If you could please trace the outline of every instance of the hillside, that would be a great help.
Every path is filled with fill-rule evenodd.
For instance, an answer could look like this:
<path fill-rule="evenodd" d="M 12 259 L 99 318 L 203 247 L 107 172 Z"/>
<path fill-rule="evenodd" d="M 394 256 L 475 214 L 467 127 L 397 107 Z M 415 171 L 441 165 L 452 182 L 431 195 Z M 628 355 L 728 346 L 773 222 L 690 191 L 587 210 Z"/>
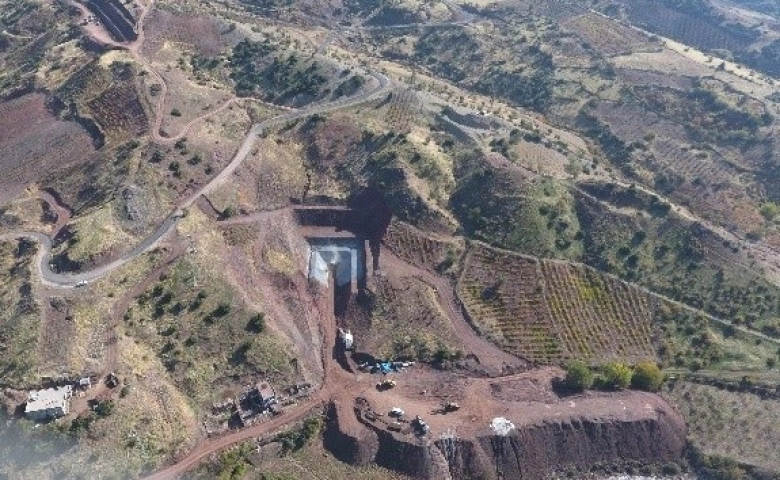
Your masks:
<path fill-rule="evenodd" d="M 537 478 L 610 474 L 758 478 L 780 474 L 771 452 L 780 438 L 771 426 L 778 409 L 773 387 L 780 381 L 780 94 L 780 12 L 772 2 L 757 0 L 524 0 L 432 1 L 185 0 L 79 1 L 0 0 L 0 298 L 1 473 L 10 477 L 257 478 L 352 476 L 363 478 Z M 40 425 L 26 409 L 29 391 L 74 384 L 70 408 Z"/>

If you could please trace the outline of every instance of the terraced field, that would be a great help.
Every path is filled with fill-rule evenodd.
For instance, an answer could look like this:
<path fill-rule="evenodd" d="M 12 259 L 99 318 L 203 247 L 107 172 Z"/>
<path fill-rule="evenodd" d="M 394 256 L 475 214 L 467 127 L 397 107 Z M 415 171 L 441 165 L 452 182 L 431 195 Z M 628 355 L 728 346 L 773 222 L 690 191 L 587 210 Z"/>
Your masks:
<path fill-rule="evenodd" d="M 143 133 L 148 127 L 147 117 L 134 86 L 129 82 L 122 82 L 113 86 L 88 102 L 88 106 L 96 122 L 102 126 L 109 141 L 114 140 L 120 141 L 132 138 Z"/>
<path fill-rule="evenodd" d="M 410 129 L 410 122 L 419 114 L 420 106 L 420 100 L 412 89 L 400 89 L 393 92 L 390 105 L 388 109 L 387 118 L 388 123 L 393 127 L 393 131 L 404 133 L 408 133 Z"/>
<path fill-rule="evenodd" d="M 409 263 L 431 270 L 441 269 L 454 262 L 462 249 L 462 245 L 455 242 L 438 239 L 424 233 L 412 226 L 403 222 L 396 221 L 391 224 L 383 240 L 384 244 L 398 256 Z"/>
<path fill-rule="evenodd" d="M 608 277 L 584 266 L 543 260 L 541 264 L 552 321 L 572 356 L 583 358 L 617 358 L 630 359 L 651 358 L 655 356 L 652 340 L 653 301 L 645 294 L 612 277 Z"/>
<path fill-rule="evenodd" d="M 780 458 L 774 448 L 766 448 L 765 445 L 776 445 L 780 435 L 780 399 L 769 398 L 746 392 L 731 391 L 712 386 L 683 381 L 670 383 L 663 391 L 664 397 L 682 413 L 686 419 L 693 444 L 709 455 L 722 455 L 750 464 L 776 471 L 780 468 Z M 735 435 L 739 435 L 740 441 L 735 441 Z"/>
<path fill-rule="evenodd" d="M 587 13 L 587 14 L 576 17 L 564 23 L 565 27 L 573 31 L 584 41 L 591 45 L 600 52 L 608 56 L 628 54 L 638 50 L 645 49 L 651 46 L 648 37 L 638 31 L 622 25 L 613 20 L 607 18 L 595 13 Z"/>
<path fill-rule="evenodd" d="M 603 275 L 585 266 L 535 258 L 498 250 L 477 243 L 468 252 L 457 288 L 458 294 L 476 326 L 510 352 L 539 363 L 556 363 L 573 358 L 584 359 L 595 362 L 612 359 L 631 361 L 656 357 L 653 336 L 654 300 L 642 292 L 614 278 Z"/>

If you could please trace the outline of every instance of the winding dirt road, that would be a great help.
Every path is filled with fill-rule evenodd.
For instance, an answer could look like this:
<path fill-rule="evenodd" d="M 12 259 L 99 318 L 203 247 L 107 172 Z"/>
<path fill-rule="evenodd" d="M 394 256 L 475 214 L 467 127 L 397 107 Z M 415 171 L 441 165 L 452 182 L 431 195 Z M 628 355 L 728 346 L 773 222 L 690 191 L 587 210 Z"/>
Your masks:
<path fill-rule="evenodd" d="M 0 241 L 28 238 L 41 244 L 41 250 L 38 255 L 37 270 L 42 283 L 48 287 L 59 288 L 72 288 L 98 279 L 112 272 L 142 254 L 156 247 L 163 238 L 174 229 L 189 207 L 201 196 L 212 192 L 230 178 L 251 152 L 257 140 L 269 128 L 310 116 L 353 107 L 376 99 L 389 90 L 391 82 L 386 76 L 375 72 L 367 72 L 373 79 L 374 87 L 367 91 L 362 91 L 355 95 L 326 103 L 313 105 L 285 113 L 252 126 L 244 141 L 229 163 L 212 179 L 179 204 L 175 211 L 168 215 L 154 231 L 137 245 L 114 261 L 89 271 L 76 274 L 62 274 L 54 272 L 51 267 L 52 253 L 52 238 L 44 233 L 24 231 L 0 235 Z M 159 79 L 163 87 L 156 106 L 155 120 L 150 133 L 152 138 L 163 141 L 171 141 L 178 137 L 164 138 L 159 136 L 159 131 L 167 88 L 163 79 L 140 53 L 144 38 L 143 23 L 155 3 L 151 1 L 144 9 L 139 20 L 139 36 L 137 41 L 128 45 L 107 41 L 109 45 L 126 50 L 149 69 L 152 75 Z M 189 123 L 192 125 L 227 107 L 229 102 Z M 87 12 L 83 5 L 73 2 L 83 13 Z M 98 41 L 105 42 L 101 36 Z"/>

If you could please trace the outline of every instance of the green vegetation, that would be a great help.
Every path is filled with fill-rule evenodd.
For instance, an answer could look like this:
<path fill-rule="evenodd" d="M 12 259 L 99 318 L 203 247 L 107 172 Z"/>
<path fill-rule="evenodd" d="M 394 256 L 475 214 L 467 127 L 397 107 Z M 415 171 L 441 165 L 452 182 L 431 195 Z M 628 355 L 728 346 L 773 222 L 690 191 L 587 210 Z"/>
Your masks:
<path fill-rule="evenodd" d="M 609 390 L 620 390 L 628 388 L 631 384 L 632 375 L 633 373 L 630 367 L 624 363 L 620 362 L 608 362 L 601 367 L 595 382 L 601 388 Z"/>
<path fill-rule="evenodd" d="M 522 184 L 483 165 L 465 172 L 451 198 L 451 206 L 468 236 L 501 247 L 537 256 L 577 260 L 581 255 L 582 250 L 580 227 L 573 198 L 565 185 L 548 178 Z"/>
<path fill-rule="evenodd" d="M 0 242 L 0 270 L 3 274 L 0 285 L 0 384 L 16 388 L 31 384 L 36 380 L 38 357 L 33 353 L 38 351 L 41 307 L 34 298 L 31 280 L 31 270 L 37 247 L 26 240 L 15 242 Z"/>
<path fill-rule="evenodd" d="M 265 317 L 263 313 L 259 313 L 252 316 L 248 322 L 246 328 L 247 331 L 254 333 L 261 333 L 265 331 L 266 326 Z"/>
<path fill-rule="evenodd" d="M 202 276 L 202 266 L 187 260 L 178 262 L 170 272 L 140 296 L 124 318 L 128 333 L 155 351 L 177 386 L 197 405 L 214 402 L 214 382 L 246 375 L 264 376 L 282 382 L 292 378 L 294 372 L 288 346 L 264 327 L 265 317 L 235 301 L 233 289 L 217 278 Z"/>
<path fill-rule="evenodd" d="M 778 417 L 780 402 L 776 395 L 774 382 L 770 381 L 769 387 L 759 390 L 756 385 L 746 381 L 734 382 L 713 381 L 721 386 L 705 384 L 703 378 L 689 378 L 670 382 L 662 388 L 661 394 L 685 418 L 692 447 L 689 452 L 689 462 L 702 478 L 773 478 L 759 476 L 759 470 L 778 472 L 780 461 L 773 446 L 780 432 Z"/>
<path fill-rule="evenodd" d="M 779 352 L 775 344 L 757 339 L 753 336 L 741 332 L 733 327 L 726 327 L 710 321 L 705 317 L 667 304 L 658 308 L 657 316 L 663 337 L 659 352 L 662 364 L 679 368 L 685 368 L 695 371 L 702 369 L 734 369 L 763 370 L 778 359 Z"/>
<path fill-rule="evenodd" d="M 282 454 L 285 455 L 295 452 L 306 446 L 312 440 L 318 436 L 323 426 L 323 422 L 322 418 L 317 416 L 308 418 L 304 421 L 300 428 L 280 435 L 276 440 L 280 442 L 282 449 Z"/>
<path fill-rule="evenodd" d="M 355 94 L 366 82 L 365 78 L 361 76 L 356 74 L 351 76 L 350 78 L 339 84 L 334 91 L 334 97 L 338 97 L 351 96 Z"/>
<path fill-rule="evenodd" d="M 629 388 L 653 392 L 659 390 L 664 381 L 664 376 L 656 363 L 652 361 L 640 361 L 633 368 L 624 362 L 612 361 L 593 367 L 580 360 L 572 360 L 565 365 L 566 374 L 561 385 L 569 392 L 577 393 L 594 387 L 601 390 L 621 390 Z"/>
<path fill-rule="evenodd" d="M 566 375 L 564 379 L 564 384 L 566 388 L 574 392 L 581 392 L 592 387 L 595 376 L 588 365 L 581 361 L 573 361 L 566 365 Z"/>
<path fill-rule="evenodd" d="M 754 273 L 723 265 L 711 252 L 720 249 L 738 254 L 740 247 L 726 242 L 707 231 L 699 224 L 690 222 L 670 213 L 669 204 L 634 187 L 623 187 L 607 184 L 588 183 L 581 185 L 588 193 L 615 206 L 634 209 L 649 213 L 645 215 L 617 214 L 586 198 L 579 199 L 577 211 L 580 224 L 590 226 L 583 230 L 584 262 L 606 272 L 612 273 L 693 307 L 771 336 L 776 336 L 776 320 L 780 315 L 780 289 Z"/>
<path fill-rule="evenodd" d="M 760 212 L 769 223 L 777 219 L 780 219 L 780 204 L 770 201 L 766 201 L 760 208 Z"/>
<path fill-rule="evenodd" d="M 645 108 L 662 116 L 673 120 L 686 128 L 692 139 L 698 142 L 713 142 L 724 145 L 748 146 L 757 141 L 756 135 L 759 127 L 771 124 L 772 116 L 753 114 L 745 108 L 737 109 L 725 102 L 714 92 L 699 83 L 694 89 L 684 92 L 669 88 L 647 87 L 634 87 L 630 92 Z"/>
<path fill-rule="evenodd" d="M 263 42 L 253 42 L 245 39 L 234 48 L 230 59 L 231 77 L 235 82 L 237 93 L 241 96 L 259 96 L 263 99 L 277 103 L 294 102 L 300 97 L 310 101 L 324 93 L 322 87 L 328 82 L 321 66 L 315 61 L 303 58 L 297 53 L 282 55 L 277 46 L 266 38 Z"/>
<path fill-rule="evenodd" d="M 249 467 L 248 458 L 255 448 L 252 442 L 245 442 L 220 454 L 217 465 L 210 468 L 212 477 L 221 480 L 239 480 L 245 477 Z"/>
<path fill-rule="evenodd" d="M 635 366 L 632 378 L 631 379 L 631 387 L 639 390 L 643 390 L 653 392 L 657 391 L 661 386 L 664 380 L 664 376 L 657 364 L 653 361 L 646 361 L 644 362 L 640 362 Z"/>
<path fill-rule="evenodd" d="M 514 60 L 511 64 L 498 59 L 499 53 L 476 40 L 470 31 L 459 29 L 430 29 L 421 35 L 414 45 L 413 59 L 444 78 L 456 82 L 464 81 L 479 65 L 480 74 L 477 80 L 468 82 L 470 87 L 483 94 L 504 98 L 517 105 L 539 111 L 546 110 L 552 99 L 553 77 L 555 73 L 555 66 L 552 61 L 552 56 L 535 44 L 525 44 L 521 41 L 511 40 L 515 45 Z M 394 50 L 391 55 L 398 54 Z"/>

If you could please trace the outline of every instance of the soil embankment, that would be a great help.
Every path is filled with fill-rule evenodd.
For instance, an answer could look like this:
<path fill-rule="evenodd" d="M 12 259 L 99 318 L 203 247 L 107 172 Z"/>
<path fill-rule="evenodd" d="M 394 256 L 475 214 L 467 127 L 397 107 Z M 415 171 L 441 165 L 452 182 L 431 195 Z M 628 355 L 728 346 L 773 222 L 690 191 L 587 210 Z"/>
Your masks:
<path fill-rule="evenodd" d="M 586 408 L 592 403 L 594 415 L 581 415 L 582 409 L 569 416 L 561 415 L 561 407 L 545 403 L 527 403 L 524 408 L 533 408 L 537 412 L 526 422 L 520 422 L 506 435 L 498 435 L 489 426 L 460 428 L 456 422 L 450 431 L 419 438 L 409 432 L 406 426 L 399 432 L 389 431 L 390 419 L 380 416 L 363 400 L 359 399 L 354 408 L 354 417 L 345 405 L 331 406 L 329 418 L 329 426 L 325 444 L 340 460 L 357 465 L 364 465 L 372 462 L 418 478 L 450 478 L 454 479 L 487 478 L 542 479 L 557 471 L 577 469 L 584 472 L 596 465 L 625 464 L 629 462 L 662 463 L 679 459 L 685 447 L 686 430 L 683 419 L 658 396 L 640 393 L 630 393 L 610 400 L 604 397 L 578 398 L 576 403 Z M 630 407 L 634 412 L 624 415 L 622 406 L 637 402 L 644 404 Z M 605 410 L 606 401 L 616 406 L 612 414 Z M 563 406 L 567 406 L 567 400 L 562 399 Z"/>

